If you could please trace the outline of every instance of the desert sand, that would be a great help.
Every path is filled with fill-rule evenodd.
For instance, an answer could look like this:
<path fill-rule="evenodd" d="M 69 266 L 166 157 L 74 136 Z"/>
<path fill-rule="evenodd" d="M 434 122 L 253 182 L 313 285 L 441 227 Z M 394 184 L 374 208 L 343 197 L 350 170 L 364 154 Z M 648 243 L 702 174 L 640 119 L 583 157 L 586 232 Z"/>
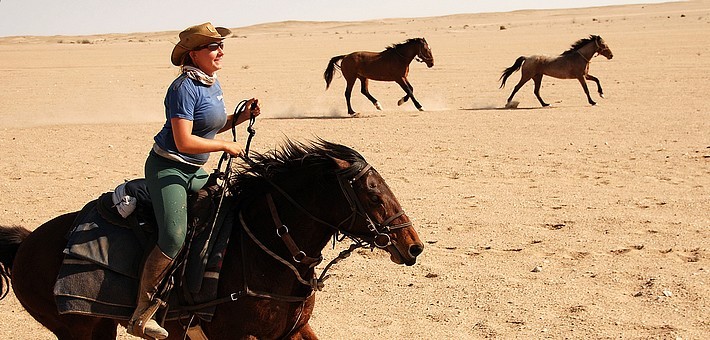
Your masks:
<path fill-rule="evenodd" d="M 398 198 L 427 247 L 413 267 L 398 266 L 382 251 L 362 251 L 335 266 L 323 292 L 319 292 L 311 325 L 322 339 L 708 339 L 710 334 L 710 0 L 661 4 L 459 15 L 441 17 L 350 22 L 289 22 L 233 28 L 236 36 L 226 41 L 224 68 L 219 74 L 230 109 L 244 98 L 259 97 L 262 107 L 251 150 L 262 152 L 281 146 L 286 138 L 306 142 L 318 137 L 355 148 L 382 174 Z M 168 59 L 178 31 L 87 36 L 0 37 L 0 68 L 4 85 L 0 95 L 0 224 L 34 228 L 57 215 L 75 210 L 123 181 L 142 176 L 144 159 L 163 120 L 163 98 L 167 84 L 178 74 Z M 345 83 L 338 75 L 327 92 L 322 74 L 330 57 L 359 50 L 377 51 L 412 37 L 426 37 L 436 61 L 432 69 L 413 61 L 409 79 L 426 111 L 420 112 L 409 102 L 399 108 L 395 103 L 404 94 L 395 83 L 371 82 L 370 90 L 385 108 L 378 112 L 356 88 L 352 102 L 360 117 L 348 118 L 343 94 Z M 594 83 L 588 82 L 597 106 L 589 106 L 578 81 L 543 78 L 541 94 L 552 106 L 542 109 L 535 98 L 531 81 L 517 95 L 518 109 L 504 109 L 505 101 L 521 74 L 515 72 L 504 89 L 499 89 L 499 73 L 522 55 L 557 55 L 591 33 L 602 36 L 615 54 L 613 60 L 595 57 L 589 72 L 600 79 L 606 98 L 599 98 Z M 11 294 L 0 302 L 0 339 L 51 339 L 55 337 L 28 315 Z M 326 253 L 328 260 L 348 244 Z M 214 169 L 218 156 L 213 156 L 206 169 Z M 120 339 L 132 338 L 121 329 Z"/>

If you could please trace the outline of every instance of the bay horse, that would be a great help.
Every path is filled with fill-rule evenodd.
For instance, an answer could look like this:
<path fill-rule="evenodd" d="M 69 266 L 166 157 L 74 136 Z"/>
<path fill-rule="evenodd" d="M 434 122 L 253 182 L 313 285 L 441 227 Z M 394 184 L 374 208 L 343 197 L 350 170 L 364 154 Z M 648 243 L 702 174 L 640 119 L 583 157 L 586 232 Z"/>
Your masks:
<path fill-rule="evenodd" d="M 534 93 L 543 107 L 550 106 L 541 97 L 539 93 L 543 74 L 560 79 L 578 79 L 587 97 L 589 104 L 596 105 L 589 93 L 586 80 L 596 81 L 599 95 L 603 98 L 603 91 L 598 78 L 588 74 L 591 59 L 597 54 L 601 54 L 609 60 L 613 58 L 613 53 L 603 39 L 597 35 L 590 35 L 589 37 L 578 40 L 571 48 L 556 57 L 536 55 L 519 57 L 511 67 L 505 69 L 500 77 L 501 83 L 500 88 L 503 88 L 508 77 L 521 68 L 521 79 L 515 87 L 507 100 L 506 107 L 511 107 L 511 102 L 514 96 L 523 85 L 531 79 L 535 82 Z"/>
<path fill-rule="evenodd" d="M 236 202 L 226 208 L 235 212 L 235 228 L 226 249 L 219 281 L 218 296 L 221 301 L 216 307 L 211 323 L 197 320 L 206 336 L 211 339 L 317 339 L 309 323 L 314 307 L 316 290 L 322 289 L 323 273 L 317 278 L 314 267 L 320 262 L 322 251 L 330 239 L 342 241 L 346 237 L 353 241 L 350 251 L 361 247 L 377 248 L 388 252 L 392 262 L 409 266 L 414 265 L 424 246 L 400 204 L 382 177 L 360 154 L 348 147 L 318 139 L 306 144 L 289 141 L 282 148 L 244 158 L 246 164 L 237 166 L 226 183 Z M 59 314 L 52 291 L 62 262 L 65 239 L 78 212 L 72 212 L 52 219 L 31 232 L 23 227 L 0 227 L 0 288 L 7 294 L 10 280 L 16 297 L 29 314 L 61 339 L 116 339 L 118 324 L 125 326 L 127 320 L 116 320 L 93 315 Z M 166 321 L 165 326 L 170 335 L 169 339 L 182 339 L 186 332 L 184 322 Z"/>
<path fill-rule="evenodd" d="M 360 80 L 362 94 L 369 99 L 378 110 L 383 110 L 377 99 L 370 94 L 368 88 L 368 79 L 379 81 L 395 81 L 405 91 L 405 96 L 398 101 L 398 105 L 402 105 L 410 98 L 418 110 L 423 111 L 423 106 L 413 97 L 413 88 L 407 79 L 410 64 L 415 58 L 420 62 L 424 62 L 430 69 L 434 64 L 434 60 L 427 42 L 424 38 L 413 38 L 401 43 L 392 45 L 381 52 L 357 51 L 346 55 L 341 55 L 331 58 L 324 73 L 324 78 L 326 82 L 326 90 L 329 88 L 335 69 L 340 69 L 346 81 L 345 96 L 349 115 L 357 115 L 351 105 L 351 93 L 356 80 Z M 336 64 L 341 61 L 340 65 Z"/>

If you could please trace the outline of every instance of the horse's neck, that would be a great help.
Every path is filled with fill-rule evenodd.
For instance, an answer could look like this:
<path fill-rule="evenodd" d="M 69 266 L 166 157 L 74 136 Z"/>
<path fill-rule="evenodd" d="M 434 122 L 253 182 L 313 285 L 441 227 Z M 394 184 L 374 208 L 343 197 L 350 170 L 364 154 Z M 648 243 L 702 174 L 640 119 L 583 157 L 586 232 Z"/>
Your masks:
<path fill-rule="evenodd" d="M 395 53 L 400 57 L 404 59 L 408 62 L 410 62 L 414 59 L 417 54 L 417 53 L 414 48 L 411 47 L 407 45 L 403 45 L 396 48 L 393 48 L 394 53 Z"/>

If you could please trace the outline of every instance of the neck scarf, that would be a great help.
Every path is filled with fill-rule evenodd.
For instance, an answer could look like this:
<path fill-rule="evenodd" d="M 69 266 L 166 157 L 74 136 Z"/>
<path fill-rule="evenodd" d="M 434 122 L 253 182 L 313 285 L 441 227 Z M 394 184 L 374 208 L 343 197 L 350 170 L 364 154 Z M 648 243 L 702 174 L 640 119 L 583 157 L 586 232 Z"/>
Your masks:
<path fill-rule="evenodd" d="M 200 82 L 207 86 L 211 86 L 215 83 L 217 78 L 216 74 L 212 76 L 207 75 L 205 72 L 198 68 L 190 66 L 182 66 L 182 72 L 186 74 L 190 78 Z"/>

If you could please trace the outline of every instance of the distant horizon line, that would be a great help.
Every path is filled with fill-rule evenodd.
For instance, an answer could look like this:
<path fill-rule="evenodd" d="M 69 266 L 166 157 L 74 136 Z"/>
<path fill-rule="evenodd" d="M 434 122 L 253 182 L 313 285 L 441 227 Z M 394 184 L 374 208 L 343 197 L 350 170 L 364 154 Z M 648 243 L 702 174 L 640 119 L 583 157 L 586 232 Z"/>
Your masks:
<path fill-rule="evenodd" d="M 292 19 L 273 21 L 267 21 L 239 26 L 223 25 L 233 29 L 240 29 L 268 25 L 287 23 L 313 23 L 317 24 L 336 23 L 352 23 L 376 21 L 387 20 L 407 20 L 416 19 L 437 18 L 460 15 L 476 15 L 519 12 L 526 11 L 575 10 L 608 7 L 656 5 L 664 3 L 683 2 L 689 0 L 649 0 L 649 2 L 639 1 L 637 2 L 632 0 L 627 3 L 606 5 L 594 5 L 583 7 L 561 7 L 539 8 L 525 8 L 502 11 L 491 11 L 469 12 L 454 13 L 437 15 L 396 17 L 386 17 L 366 19 L 324 20 Z M 0 39 L 13 38 L 44 37 L 84 37 L 104 35 L 124 35 L 154 33 L 173 32 L 180 31 L 185 28 L 175 28 L 173 29 L 160 29 L 148 30 L 99 32 L 91 33 L 79 33 L 41 34 L 22 34 L 0 35 Z"/>

